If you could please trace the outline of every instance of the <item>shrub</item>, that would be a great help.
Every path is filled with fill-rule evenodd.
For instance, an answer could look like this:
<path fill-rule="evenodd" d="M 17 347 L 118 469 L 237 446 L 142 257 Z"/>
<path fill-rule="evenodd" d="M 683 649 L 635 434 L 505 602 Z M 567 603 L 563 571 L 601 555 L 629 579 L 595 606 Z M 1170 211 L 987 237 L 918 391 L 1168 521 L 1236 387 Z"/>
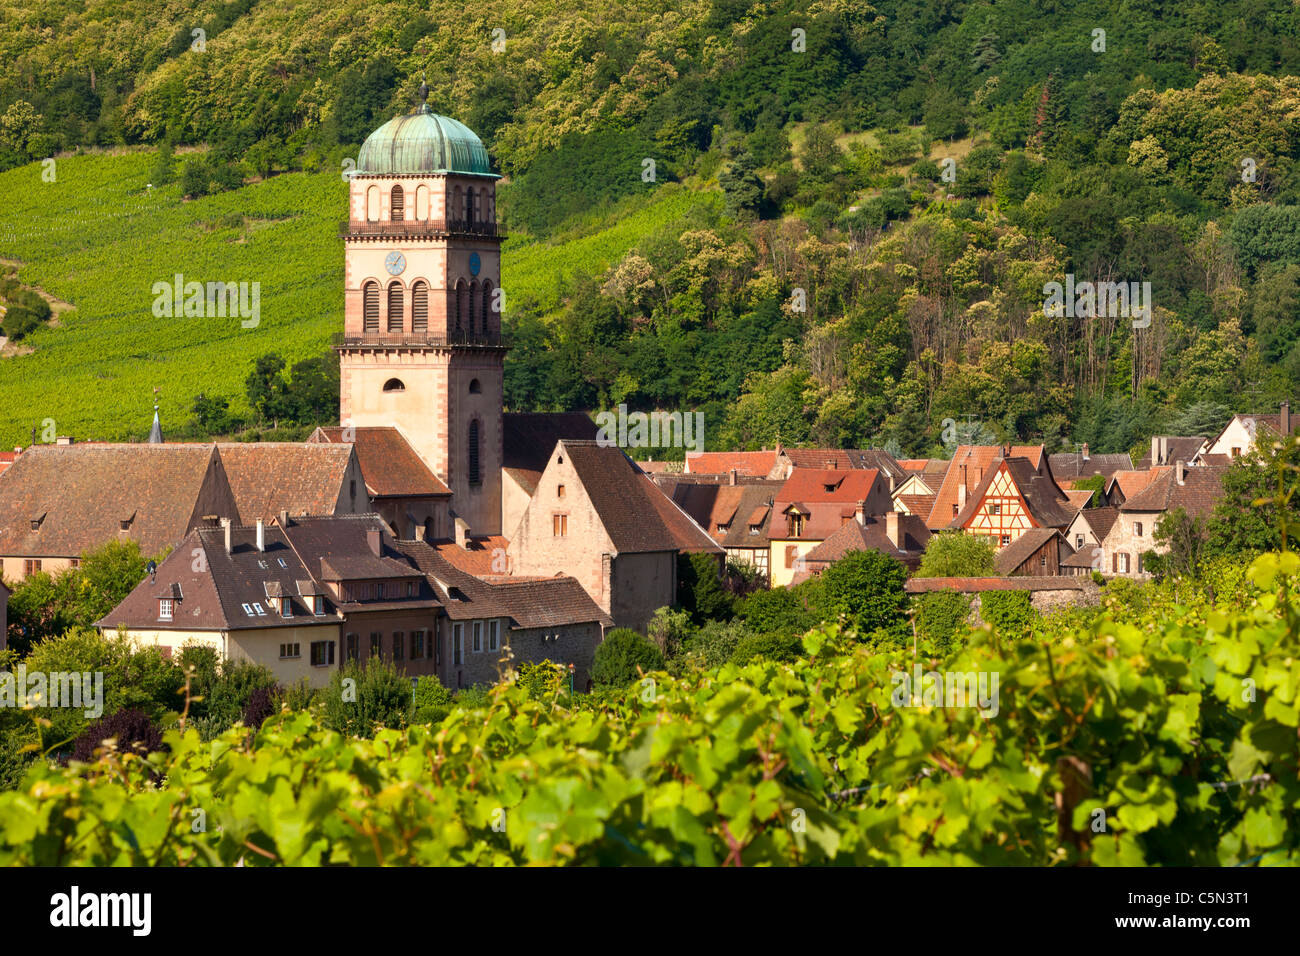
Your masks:
<path fill-rule="evenodd" d="M 986 592 L 981 595 L 981 618 L 1001 633 L 1019 637 L 1030 631 L 1039 616 L 1032 606 L 1029 591 L 994 591 Z"/>
<path fill-rule="evenodd" d="M 971 610 L 971 602 L 966 595 L 956 592 L 932 592 L 921 596 L 915 601 L 917 630 L 921 636 L 933 644 L 935 649 L 942 653 L 952 649 L 955 635 L 965 627 Z"/>
<path fill-rule="evenodd" d="M 996 575 L 995 557 L 996 551 L 990 539 L 984 536 L 971 535 L 960 532 L 934 534 L 929 541 L 915 577 L 980 577 Z"/>
<path fill-rule="evenodd" d="M 865 637 L 881 630 L 897 638 L 906 628 L 906 618 L 903 610 L 906 600 L 904 588 L 907 572 L 900 562 L 878 551 L 870 550 L 849 553 L 821 573 L 823 614 L 834 616 L 844 615 L 849 625 Z"/>
<path fill-rule="evenodd" d="M 259 728 L 265 720 L 278 711 L 281 697 L 279 688 L 275 685 L 254 687 L 248 697 L 242 715 L 242 721 L 245 726 L 255 730 Z"/>
<path fill-rule="evenodd" d="M 708 620 L 726 620 L 733 616 L 734 612 L 730 596 L 723 586 L 717 560 L 711 555 L 703 553 L 692 553 L 678 563 L 679 574 L 678 589 L 680 606 L 690 615 L 692 622 L 698 625 Z"/>
<path fill-rule="evenodd" d="M 412 703 L 411 724 L 439 724 L 455 706 L 455 700 L 452 692 L 441 684 L 436 676 L 422 676 L 417 679 L 412 695 Z"/>
<path fill-rule="evenodd" d="M 754 634 L 742 621 L 733 620 L 728 622 L 709 622 L 680 644 L 678 654 L 668 661 L 668 670 L 675 675 L 719 666 L 731 659 L 741 641 Z"/>
<path fill-rule="evenodd" d="M 528 662 L 522 663 L 517 669 L 516 683 L 527 691 L 529 698 L 533 700 L 547 700 L 555 698 L 563 689 L 567 691 L 568 679 L 567 668 L 547 659 L 536 663 Z"/>
<path fill-rule="evenodd" d="M 413 687 L 410 679 L 399 673 L 391 662 L 376 658 L 364 663 L 350 661 L 340 670 L 335 672 L 324 694 L 324 723 L 332 729 L 354 737 L 372 737 L 378 727 L 401 729 L 406 726 L 413 696 Z"/>
<path fill-rule="evenodd" d="M 596 649 L 592 671 L 593 684 L 598 688 L 621 688 L 638 679 L 642 674 L 664 668 L 664 658 L 659 649 L 645 637 L 628 628 L 614 628 Z"/>
<path fill-rule="evenodd" d="M 800 638 L 794 635 L 775 633 L 773 634 L 756 634 L 745 637 L 739 641 L 731 657 L 732 662 L 742 666 L 758 659 L 789 662 L 798 659 L 803 651 Z"/>
<path fill-rule="evenodd" d="M 71 755 L 72 759 L 85 762 L 92 762 L 96 759 L 96 751 L 103 747 L 106 739 L 112 738 L 116 740 L 115 749 L 119 752 L 132 752 L 143 755 L 164 749 L 161 732 L 157 725 L 145 712 L 127 707 L 95 722 L 74 742 Z"/>

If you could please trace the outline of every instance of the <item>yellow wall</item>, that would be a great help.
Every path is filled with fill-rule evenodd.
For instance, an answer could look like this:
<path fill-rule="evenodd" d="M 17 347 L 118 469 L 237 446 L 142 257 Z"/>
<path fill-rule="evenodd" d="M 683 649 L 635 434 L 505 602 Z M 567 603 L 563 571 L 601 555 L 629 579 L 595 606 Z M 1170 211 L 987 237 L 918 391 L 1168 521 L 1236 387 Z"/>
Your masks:
<path fill-rule="evenodd" d="M 232 632 L 150 629 L 126 629 L 128 637 L 144 646 L 168 647 L 177 655 L 186 644 L 202 644 L 213 648 L 229 660 L 244 660 L 267 667 L 284 687 L 294 684 L 305 678 L 311 687 L 325 687 L 342 660 L 342 650 L 339 626 L 335 624 L 274 628 Z M 321 640 L 335 641 L 334 666 L 313 667 L 310 662 L 310 643 Z M 279 644 L 295 642 L 300 645 L 301 658 L 289 660 L 279 660 Z"/>
<path fill-rule="evenodd" d="M 4 580 L 15 584 L 25 579 L 24 562 L 30 558 L 18 557 L 2 557 L 0 562 L 3 566 L 2 576 Z M 71 567 L 72 559 L 64 557 L 40 557 L 42 564 L 41 570 L 55 576 Z"/>
<path fill-rule="evenodd" d="M 787 546 L 792 545 L 797 548 L 797 556 L 801 557 L 823 542 L 821 540 L 807 539 L 770 540 L 769 563 L 770 585 L 773 587 L 789 585 L 795 574 L 800 570 L 800 566 L 786 567 L 785 553 Z"/>

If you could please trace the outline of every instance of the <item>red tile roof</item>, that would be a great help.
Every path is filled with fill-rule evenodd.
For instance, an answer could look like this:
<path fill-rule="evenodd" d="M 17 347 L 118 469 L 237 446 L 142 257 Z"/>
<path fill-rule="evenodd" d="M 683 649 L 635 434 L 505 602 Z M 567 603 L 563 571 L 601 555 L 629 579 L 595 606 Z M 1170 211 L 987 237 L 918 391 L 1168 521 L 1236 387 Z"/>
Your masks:
<path fill-rule="evenodd" d="M 757 477 L 766 477 L 776 464 L 777 451 L 766 451 L 712 452 L 686 453 L 686 473 L 728 475 L 734 468 L 739 474 Z"/>
<path fill-rule="evenodd" d="M 1154 480 L 1142 491 L 1126 499 L 1119 509 L 1123 512 L 1165 512 L 1181 507 L 1191 518 L 1209 514 L 1223 495 L 1222 483 L 1226 467 L 1205 465 L 1196 467 L 1185 467 L 1183 484 L 1178 483 L 1175 469 L 1171 469 Z"/>
<path fill-rule="evenodd" d="M 349 446 L 296 443 L 220 443 L 217 447 L 238 506 L 243 523 L 252 525 L 259 517 L 268 522 L 282 510 L 292 515 L 333 515 L 339 510 L 340 500 L 347 499 L 346 475 L 353 455 Z M 364 509 L 367 504 L 358 498 L 358 507 Z"/>
<path fill-rule="evenodd" d="M 814 570 L 833 563 L 853 551 L 875 550 L 901 561 L 914 569 L 919 563 L 931 535 L 923 520 L 915 515 L 899 515 L 898 519 L 900 546 L 895 546 L 886 533 L 888 522 L 885 516 L 868 517 L 865 522 L 849 521 L 804 556 L 805 565 Z"/>
<path fill-rule="evenodd" d="M 1002 456 L 1003 446 L 971 446 L 963 445 L 958 447 L 946 471 L 927 522 L 932 531 L 948 528 L 953 520 L 953 506 L 959 504 L 958 488 L 962 484 L 963 470 L 968 501 L 994 462 Z M 1044 447 L 1040 446 L 1010 446 L 1010 456 L 1026 458 L 1036 470 L 1041 468 L 1044 457 Z"/>
<path fill-rule="evenodd" d="M 307 439 L 311 443 L 341 444 L 347 432 L 354 443 L 357 457 L 367 489 L 372 496 L 383 497 L 422 496 L 448 496 L 452 493 L 442 480 L 437 477 L 415 451 L 398 429 L 391 427 L 320 427 Z"/>
<path fill-rule="evenodd" d="M 1035 526 L 1065 528 L 1078 510 L 1071 507 L 1069 500 L 1048 476 L 1038 473 L 1028 458 L 1012 457 L 1005 459 L 996 459 L 987 469 L 977 488 L 969 495 L 966 505 L 950 523 L 949 528 L 962 528 L 969 522 L 982 503 L 1000 469 L 1004 464 L 1018 491 Z"/>
<path fill-rule="evenodd" d="M 856 506 L 869 499 L 878 482 L 884 483 L 880 473 L 873 469 L 825 469 L 795 468 L 775 497 L 772 521 L 783 522 L 783 515 L 792 505 L 806 515 L 802 537 L 815 540 L 826 540 L 844 523 L 844 512 L 847 508 L 852 515 Z M 783 528 L 780 532 L 769 532 L 773 537 L 784 538 Z M 887 486 L 883 486 L 882 493 L 887 500 Z"/>
<path fill-rule="evenodd" d="M 503 441 L 503 465 L 528 493 L 532 494 L 559 440 L 595 441 L 600 431 L 594 420 L 583 412 L 566 413 L 504 413 L 502 417 Z"/>

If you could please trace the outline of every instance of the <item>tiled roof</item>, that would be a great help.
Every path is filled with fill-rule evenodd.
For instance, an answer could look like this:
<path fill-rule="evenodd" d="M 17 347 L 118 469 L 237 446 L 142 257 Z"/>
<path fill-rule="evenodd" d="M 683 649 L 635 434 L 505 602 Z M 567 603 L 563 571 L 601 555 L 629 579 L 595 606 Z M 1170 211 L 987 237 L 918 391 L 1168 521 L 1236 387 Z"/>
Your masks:
<path fill-rule="evenodd" d="M 384 497 L 407 496 L 444 496 L 452 494 L 449 489 L 427 466 L 402 434 L 395 427 L 355 427 L 350 429 L 349 437 L 353 439 L 357 457 L 367 489 L 372 496 Z M 320 427 L 307 439 L 311 443 L 339 444 L 344 442 L 345 429 L 341 427 Z"/>
<path fill-rule="evenodd" d="M 880 449 L 842 449 L 782 448 L 781 453 L 795 469 L 829 470 L 834 469 L 873 469 L 900 482 L 906 478 L 908 474 L 894 457 Z"/>
<path fill-rule="evenodd" d="M 1096 556 L 1095 552 L 1100 550 L 1099 545 L 1086 545 L 1060 562 L 1062 567 L 1080 568 L 1091 569 Z"/>
<path fill-rule="evenodd" d="M 898 496 L 897 500 L 907 508 L 908 512 L 924 521 L 928 518 L 933 509 L 937 495 L 917 495 L 905 494 Z"/>
<path fill-rule="evenodd" d="M 1076 511 L 1081 510 L 1090 502 L 1096 493 L 1092 490 L 1088 489 L 1063 489 L 1071 508 Z"/>
<path fill-rule="evenodd" d="M 777 454 L 776 450 L 766 451 L 716 452 L 686 453 L 686 473 L 696 473 L 726 475 L 733 469 L 739 474 L 765 478 L 772 470 L 776 462 Z"/>
<path fill-rule="evenodd" d="M 958 447 L 948 466 L 927 522 L 932 531 L 948 528 L 953 520 L 952 507 L 959 503 L 958 487 L 962 484 L 963 466 L 968 501 L 994 462 L 1002 456 L 1002 446 L 971 446 L 963 445 Z M 1043 445 L 1035 446 L 1011 446 L 1009 456 L 1027 458 L 1036 470 L 1040 467 L 1044 457 Z"/>
<path fill-rule="evenodd" d="M 1091 582 L 1086 577 L 1060 575 L 1056 576 L 978 577 L 959 578 L 955 577 L 921 578 L 909 578 L 905 584 L 905 591 L 911 594 L 941 591 L 955 591 L 965 593 L 977 593 L 986 591 L 1015 590 L 1029 591 L 1064 590 L 1087 591 Z"/>
<path fill-rule="evenodd" d="M 283 532 L 313 578 L 326 581 L 364 580 L 374 578 L 401 578 L 417 576 L 416 570 L 397 548 L 395 541 L 378 515 L 345 515 L 328 518 L 308 517 L 292 518 Z M 371 549 L 369 535 L 372 530 L 379 532 L 380 554 L 376 556 Z"/>
<path fill-rule="evenodd" d="M 323 617 L 313 615 L 302 598 L 301 582 L 310 575 L 278 527 L 267 527 L 264 532 L 265 551 L 257 551 L 255 528 L 231 528 L 232 552 L 227 555 L 224 544 L 224 528 L 197 528 L 156 568 L 156 581 L 145 580 L 97 624 L 108 629 L 123 625 L 133 628 L 165 626 L 181 630 L 224 630 L 307 625 L 315 623 L 337 624 L 340 616 L 336 605 L 326 596 Z M 158 599 L 162 588 L 179 590 L 181 596 L 173 610 L 173 620 L 164 625 L 159 620 Z M 268 584 L 289 595 L 294 616 L 284 619 L 267 598 Z M 203 561 L 195 560 L 195 549 L 200 549 Z"/>
<path fill-rule="evenodd" d="M 1149 451 L 1136 465 L 1136 469 L 1140 471 L 1149 469 L 1154 463 L 1163 466 L 1171 466 L 1180 460 L 1186 462 L 1191 461 L 1205 444 L 1206 440 L 1204 436 L 1156 436 L 1167 443 L 1167 450 L 1163 461 L 1153 462 Z"/>
<path fill-rule="evenodd" d="M 845 507 L 851 508 L 868 499 L 873 488 L 880 479 L 880 473 L 873 469 L 827 469 L 795 468 L 775 497 L 773 511 L 777 521 L 791 505 L 808 516 L 804 525 L 802 537 L 815 540 L 826 540 L 841 526 Z"/>
<path fill-rule="evenodd" d="M 258 518 L 269 521 L 283 510 L 292 515 L 331 515 L 336 512 L 341 497 L 346 497 L 345 477 L 353 452 L 347 445 L 284 443 L 221 443 L 217 446 L 243 522 L 250 525 Z"/>
<path fill-rule="evenodd" d="M 617 447 L 600 445 L 594 442 L 564 440 L 561 446 L 617 552 L 630 553 L 658 551 L 721 552 L 720 548 L 705 531 L 664 494 L 650 476 L 646 475 Z"/>
<path fill-rule="evenodd" d="M 1205 515 L 1212 511 L 1222 496 L 1222 483 L 1226 468 L 1206 465 L 1185 468 L 1185 477 L 1181 486 L 1177 481 L 1176 471 L 1172 469 L 1152 482 L 1141 492 L 1127 499 L 1118 509 L 1123 512 L 1164 512 L 1181 507 L 1190 517 Z"/>
<path fill-rule="evenodd" d="M 1006 467 L 1025 504 L 1030 516 L 1037 526 L 1064 528 L 1072 520 L 1075 510 L 1070 508 L 1069 500 L 1051 479 L 1037 472 L 1028 458 L 1013 457 L 1004 460 Z M 960 529 L 967 524 L 981 504 L 999 470 L 1002 460 L 995 460 L 985 472 L 978 487 L 969 495 L 966 505 L 947 527 Z"/>
<path fill-rule="evenodd" d="M 499 603 L 520 628 L 543 628 L 593 622 L 597 622 L 606 627 L 612 627 L 614 622 L 591 598 L 576 579 L 565 575 L 547 579 L 524 581 L 496 581 L 491 585 Z"/>
<path fill-rule="evenodd" d="M 918 566 L 931 534 L 921 518 L 914 515 L 899 515 L 898 520 L 901 547 L 896 547 L 887 535 L 887 519 L 882 516 L 868 517 L 864 524 L 854 520 L 847 522 L 803 557 L 808 566 L 833 563 L 852 551 L 875 550 L 902 561 L 912 567 Z"/>
<path fill-rule="evenodd" d="M 515 413 L 502 414 L 503 446 L 503 466 L 531 495 L 558 441 L 564 439 L 586 441 L 595 441 L 600 431 L 594 420 L 584 413 Z"/>
<path fill-rule="evenodd" d="M 995 557 L 995 568 L 1000 574 L 1011 575 L 1027 561 L 1045 544 L 1051 541 L 1060 539 L 1060 533 L 1055 527 L 1030 528 L 1024 532 L 1010 544 L 1000 550 Z"/>
<path fill-rule="evenodd" d="M 439 555 L 464 572 L 480 576 L 499 574 L 508 571 L 508 567 L 503 568 L 502 563 L 508 548 L 508 541 L 504 536 L 479 536 L 470 538 L 463 549 L 453 541 L 437 542 L 431 545 Z"/>
<path fill-rule="evenodd" d="M 1098 542 L 1103 541 L 1118 517 L 1119 509 L 1115 507 L 1107 507 L 1083 509 L 1080 513 L 1087 522 Z"/>
<path fill-rule="evenodd" d="M 24 451 L 0 477 L 0 554 L 12 556 L 75 556 L 114 540 L 135 540 L 145 555 L 156 555 L 167 547 L 177 545 L 208 511 L 221 517 L 240 517 L 215 445 L 86 444 L 65 446 L 35 446 Z M 200 507 L 204 487 L 210 502 Z M 130 521 L 126 531 L 121 528 L 123 520 Z"/>
<path fill-rule="evenodd" d="M 1173 470 L 1171 466 L 1159 466 L 1149 469 L 1116 472 L 1107 485 L 1107 495 L 1114 486 L 1118 485 L 1119 490 L 1126 499 L 1138 494 L 1157 478 Z"/>
<path fill-rule="evenodd" d="M 1057 453 L 1049 456 L 1049 463 L 1055 478 L 1059 481 L 1071 481 L 1085 477 L 1100 475 L 1108 478 L 1118 470 L 1132 470 L 1133 466 L 1130 456 L 1126 453 L 1120 454 L 1095 454 L 1086 458 L 1080 453 Z"/>

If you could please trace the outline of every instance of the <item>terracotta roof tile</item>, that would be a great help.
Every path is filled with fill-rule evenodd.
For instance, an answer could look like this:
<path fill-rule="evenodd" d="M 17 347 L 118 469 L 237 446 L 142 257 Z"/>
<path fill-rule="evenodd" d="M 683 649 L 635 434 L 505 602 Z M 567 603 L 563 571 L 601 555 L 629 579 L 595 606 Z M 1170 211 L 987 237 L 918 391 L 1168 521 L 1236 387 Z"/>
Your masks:
<path fill-rule="evenodd" d="M 766 477 L 773 469 L 776 463 L 777 451 L 714 452 L 688 453 L 686 457 L 686 473 L 727 475 L 734 469 L 740 474 L 757 477 Z"/>
<path fill-rule="evenodd" d="M 887 501 L 887 487 L 879 472 L 873 469 L 827 469 L 795 468 L 774 498 L 773 512 L 777 519 L 793 506 L 807 516 L 802 537 L 818 540 L 829 538 L 843 523 L 845 506 L 852 507 L 870 499 L 873 489 L 882 484 L 881 490 Z"/>
<path fill-rule="evenodd" d="M 962 445 L 957 448 L 948 466 L 927 522 L 932 531 L 948 528 L 953 520 L 953 506 L 959 503 L 958 487 L 964 482 L 968 500 L 995 461 L 1002 456 L 1002 446 L 972 446 Z M 1010 456 L 1027 458 L 1035 469 L 1039 468 L 1045 456 L 1043 446 L 1010 446 Z"/>
<path fill-rule="evenodd" d="M 600 431 L 594 420 L 584 413 L 512 413 L 502 414 L 503 446 L 503 465 L 531 495 L 534 490 L 559 440 L 595 441 Z"/>
<path fill-rule="evenodd" d="M 392 427 L 354 427 L 349 429 L 363 477 L 370 495 L 381 497 L 408 496 L 449 496 L 451 492 L 444 482 L 433 473 L 398 430 Z M 320 427 L 307 439 L 310 443 L 343 444 L 346 430 L 341 427 Z"/>
<path fill-rule="evenodd" d="M 350 447 L 300 443 L 221 443 L 217 446 L 244 524 L 252 524 L 258 517 L 268 522 L 282 510 L 294 515 L 334 515 L 339 508 L 340 499 L 347 497 L 346 476 L 352 456 Z M 365 508 L 365 502 L 358 501 L 359 506 Z"/>

